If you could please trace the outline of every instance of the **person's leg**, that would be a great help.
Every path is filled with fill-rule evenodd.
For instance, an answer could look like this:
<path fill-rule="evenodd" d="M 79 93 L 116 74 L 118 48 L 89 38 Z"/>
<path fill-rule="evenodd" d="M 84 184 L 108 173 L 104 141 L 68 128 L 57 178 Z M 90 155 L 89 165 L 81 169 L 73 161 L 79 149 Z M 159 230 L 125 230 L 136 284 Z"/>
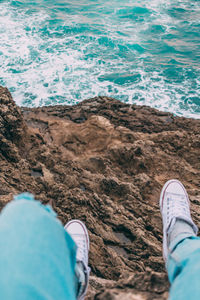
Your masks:
<path fill-rule="evenodd" d="M 199 283 L 200 273 L 200 238 L 196 237 L 197 232 L 198 230 L 196 226 L 193 222 L 190 213 L 190 205 L 187 193 L 183 185 L 178 180 L 170 180 L 163 187 L 160 198 L 160 206 L 163 222 L 163 254 L 171 286 L 169 300 L 180 300 L 193 299 L 195 300 L 200 298 L 200 287 Z"/>
<path fill-rule="evenodd" d="M 167 268 L 169 280 L 171 284 L 169 300 L 186 300 L 190 299 L 195 300 L 200 299 L 200 238 L 195 236 L 191 236 L 186 238 L 179 242 L 175 246 L 176 240 L 173 241 L 174 247 L 170 251 L 167 263 Z"/>
<path fill-rule="evenodd" d="M 65 230 L 60 221 L 55 217 L 55 213 L 50 206 L 43 206 L 39 201 L 35 201 L 32 195 L 26 193 L 18 196 L 3 209 L 0 216 L 0 299 L 13 300 L 23 300 L 32 299 L 43 300 L 68 299 L 72 300 L 76 298 L 75 282 L 76 246 L 73 240 Z"/>

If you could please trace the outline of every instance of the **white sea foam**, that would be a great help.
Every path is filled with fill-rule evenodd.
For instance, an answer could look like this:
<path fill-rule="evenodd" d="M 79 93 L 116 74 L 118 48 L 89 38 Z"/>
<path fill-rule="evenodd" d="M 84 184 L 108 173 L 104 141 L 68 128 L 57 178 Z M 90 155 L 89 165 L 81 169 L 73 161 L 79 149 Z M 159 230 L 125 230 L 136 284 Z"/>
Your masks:
<path fill-rule="evenodd" d="M 82 12 L 78 15 L 65 13 L 61 11 L 57 12 L 57 16 L 63 21 L 59 32 L 49 25 L 51 7 L 39 9 L 31 14 L 25 7 L 15 8 L 9 2 L 0 4 L 0 83 L 9 87 L 18 105 L 35 106 L 62 104 L 74 104 L 84 99 L 99 95 L 105 95 L 117 98 L 125 102 L 151 106 L 161 110 L 170 111 L 178 115 L 196 118 L 200 118 L 200 109 L 197 103 L 191 100 L 196 97 L 200 99 L 200 91 L 191 87 L 191 81 L 198 88 L 200 73 L 193 81 L 184 76 L 184 82 L 167 81 L 163 75 L 162 70 L 159 66 L 168 64 L 168 60 L 172 59 L 172 54 L 160 56 L 152 52 L 151 43 L 159 40 L 157 36 L 149 36 L 149 40 L 144 41 L 144 32 L 148 31 L 150 25 L 160 25 L 166 33 L 172 34 L 175 26 L 180 20 L 174 20 L 167 12 L 168 5 L 174 5 L 171 1 L 153 0 L 149 2 L 138 1 L 137 6 L 142 5 L 149 9 L 151 24 L 144 21 L 137 26 L 133 26 L 134 20 L 128 18 L 119 20 L 118 12 L 125 7 L 134 7 L 132 1 L 116 5 L 116 1 L 112 1 L 113 11 L 110 2 L 104 5 L 97 1 L 99 11 L 108 9 L 107 13 L 102 14 L 97 11 Z M 198 74 L 198 65 L 181 55 L 177 58 L 182 66 L 197 68 Z M 123 78 L 140 74 L 140 79 L 130 82 L 128 78 L 124 85 L 117 82 L 117 74 Z M 85 34 L 75 30 L 77 24 L 85 24 L 94 30 Z M 178 45 L 178 40 L 165 41 L 168 46 L 180 50 L 183 44 Z M 73 33 L 62 32 L 65 27 L 70 27 Z M 89 16 L 89 12 L 97 15 L 93 19 Z M 187 8 L 187 3 L 183 2 L 182 8 Z M 124 52 L 118 55 L 119 50 Z M 72 3 L 78 5 L 79 1 Z M 99 29 L 101 34 L 95 32 Z M 193 10 L 197 13 L 196 6 Z M 186 43 L 188 50 L 190 45 Z"/>

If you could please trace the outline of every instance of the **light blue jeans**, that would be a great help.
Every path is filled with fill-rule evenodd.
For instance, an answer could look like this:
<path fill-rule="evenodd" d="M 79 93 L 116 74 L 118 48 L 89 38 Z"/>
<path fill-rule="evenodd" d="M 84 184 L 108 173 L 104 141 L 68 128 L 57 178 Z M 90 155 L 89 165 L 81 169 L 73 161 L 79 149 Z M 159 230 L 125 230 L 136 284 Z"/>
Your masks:
<path fill-rule="evenodd" d="M 180 234 L 172 243 L 170 246 L 170 252 L 167 263 L 167 268 L 169 280 L 171 284 L 169 300 L 200 300 L 200 238 L 195 236 L 191 236 L 189 237 L 184 234 L 182 235 Z"/>
<path fill-rule="evenodd" d="M 23 193 L 18 196 L 3 209 L 0 216 L 0 299 L 5 300 L 57 300 L 75 300 L 76 296 L 75 279 L 76 245 L 64 229 L 61 223 L 56 217 L 55 213 L 50 206 L 43 206 L 40 202 L 35 200 L 31 194 Z"/>
<path fill-rule="evenodd" d="M 50 206 L 44 206 L 40 202 L 35 200 L 31 194 L 23 193 L 18 196 L 3 209 L 0 216 L 0 299 L 5 300 L 72 300 L 76 300 L 76 287 L 77 283 L 75 278 L 76 246 L 72 239 L 66 232 Z M 171 244 L 167 265 L 168 274 L 171 285 L 169 300 L 200 300 L 200 238 L 196 237 L 189 237 L 184 234 L 183 236 L 179 235 Z"/>

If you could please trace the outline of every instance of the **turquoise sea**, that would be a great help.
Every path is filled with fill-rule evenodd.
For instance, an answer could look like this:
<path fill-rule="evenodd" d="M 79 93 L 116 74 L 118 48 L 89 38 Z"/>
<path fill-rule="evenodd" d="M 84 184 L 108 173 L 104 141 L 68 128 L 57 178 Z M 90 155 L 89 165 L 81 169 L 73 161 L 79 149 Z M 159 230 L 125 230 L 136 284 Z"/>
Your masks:
<path fill-rule="evenodd" d="M 128 103 L 144 104 L 182 116 L 200 118 L 200 0 L 141 0 L 137 1 L 131 0 L 38 0 L 4 1 L 0 0 L 0 85 L 7 86 L 11 91 L 16 102 L 20 105 L 32 107 L 45 105 L 64 104 L 75 104 L 85 99 L 99 95 L 107 95 Z"/>

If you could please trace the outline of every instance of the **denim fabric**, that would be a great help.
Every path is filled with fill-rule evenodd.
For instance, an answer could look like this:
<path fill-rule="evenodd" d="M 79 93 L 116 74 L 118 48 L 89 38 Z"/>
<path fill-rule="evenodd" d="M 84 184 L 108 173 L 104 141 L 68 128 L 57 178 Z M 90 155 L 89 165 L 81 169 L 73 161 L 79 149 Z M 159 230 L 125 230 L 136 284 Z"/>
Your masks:
<path fill-rule="evenodd" d="M 170 252 L 167 263 L 167 268 L 169 280 L 171 284 L 169 300 L 195 300 L 200 299 L 200 238 L 195 236 L 185 236 L 184 234 L 178 236 L 174 242 L 170 246 Z"/>
<path fill-rule="evenodd" d="M 76 245 L 64 229 L 61 223 L 56 217 L 55 213 L 50 206 L 43 206 L 40 202 L 35 200 L 31 194 L 23 193 L 18 196 L 3 209 L 0 218 L 0 299 L 5 300 L 60 300 L 75 300 L 75 265 Z"/>

